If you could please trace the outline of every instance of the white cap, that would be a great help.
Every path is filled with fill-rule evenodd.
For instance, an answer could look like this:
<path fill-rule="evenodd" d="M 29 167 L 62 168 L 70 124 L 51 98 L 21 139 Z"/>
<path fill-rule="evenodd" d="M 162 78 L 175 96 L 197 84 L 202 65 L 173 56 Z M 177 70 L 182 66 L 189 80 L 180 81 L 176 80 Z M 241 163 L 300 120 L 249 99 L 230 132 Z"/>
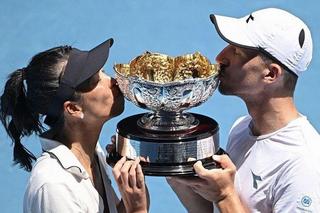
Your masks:
<path fill-rule="evenodd" d="M 311 34 L 309 29 L 303 21 L 297 17 L 283 10 L 274 8 L 268 8 L 253 12 L 253 13 L 241 18 L 235 18 L 217 15 L 210 15 L 210 19 L 214 24 L 219 35 L 227 42 L 236 46 L 259 49 L 278 61 L 288 69 L 297 75 L 299 75 L 306 70 L 312 58 L 312 51 L 313 47 Z"/>

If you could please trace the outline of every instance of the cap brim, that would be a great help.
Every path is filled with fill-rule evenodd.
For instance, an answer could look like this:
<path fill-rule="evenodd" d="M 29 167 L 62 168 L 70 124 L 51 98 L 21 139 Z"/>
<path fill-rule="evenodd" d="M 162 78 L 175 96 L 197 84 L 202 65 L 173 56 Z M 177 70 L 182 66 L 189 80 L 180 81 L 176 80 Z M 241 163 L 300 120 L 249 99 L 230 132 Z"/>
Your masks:
<path fill-rule="evenodd" d="M 53 125 L 57 118 L 61 109 L 63 102 L 67 100 L 74 94 L 75 88 L 95 74 L 103 67 L 107 60 L 109 55 L 109 50 L 113 43 L 113 39 L 111 38 L 102 43 L 96 47 L 89 51 L 82 51 L 78 49 L 74 48 L 71 50 L 66 67 L 56 94 L 52 99 L 47 112 L 47 117 L 45 121 L 46 124 Z"/>
<path fill-rule="evenodd" d="M 89 51 L 88 53 L 86 62 L 82 71 L 82 73 L 78 73 L 83 76 L 81 76 L 79 84 L 83 82 L 92 76 L 96 73 L 103 67 L 107 60 L 109 55 L 109 50 L 110 48 L 113 44 L 113 39 L 111 38 L 104 42 Z"/>
<path fill-rule="evenodd" d="M 248 26 L 245 20 L 242 20 L 245 18 L 239 18 L 241 19 L 229 17 L 211 14 L 210 19 L 214 25 L 220 37 L 227 42 L 234 45 L 246 48 L 258 48 L 249 40 L 248 33 Z"/>

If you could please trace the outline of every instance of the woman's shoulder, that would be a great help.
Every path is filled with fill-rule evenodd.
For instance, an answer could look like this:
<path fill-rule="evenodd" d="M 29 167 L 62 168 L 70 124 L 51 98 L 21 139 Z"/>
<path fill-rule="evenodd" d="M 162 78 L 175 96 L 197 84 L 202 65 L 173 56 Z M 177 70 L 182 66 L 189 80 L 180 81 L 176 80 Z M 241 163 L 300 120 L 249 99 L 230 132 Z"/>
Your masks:
<path fill-rule="evenodd" d="M 78 212 L 81 201 L 77 195 L 83 194 L 79 189 L 79 184 L 75 178 L 61 166 L 57 160 L 51 157 L 49 153 L 44 152 L 41 157 L 38 158 L 32 170 L 28 183 L 24 196 L 24 208 L 26 212 L 43 212 L 43 209 L 49 210 L 56 212 L 64 212 L 71 209 Z"/>
<path fill-rule="evenodd" d="M 58 160 L 54 158 L 51 157 L 49 153 L 44 152 L 37 160 L 31 172 L 28 185 L 32 185 L 34 187 L 39 188 L 45 184 L 58 183 L 64 183 L 74 179 L 70 174 L 69 172 L 66 172 L 64 168 L 60 165 Z"/>

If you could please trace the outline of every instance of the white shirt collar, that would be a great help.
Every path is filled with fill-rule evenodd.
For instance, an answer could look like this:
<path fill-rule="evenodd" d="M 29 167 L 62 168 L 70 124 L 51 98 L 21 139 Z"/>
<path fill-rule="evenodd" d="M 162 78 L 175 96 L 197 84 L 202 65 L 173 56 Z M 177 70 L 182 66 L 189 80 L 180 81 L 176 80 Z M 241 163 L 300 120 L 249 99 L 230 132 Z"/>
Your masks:
<path fill-rule="evenodd" d="M 76 157 L 71 151 L 68 147 L 62 144 L 57 141 L 41 137 L 40 136 L 40 140 L 42 147 L 43 151 L 47 153 L 52 157 L 57 159 L 60 164 L 64 169 L 79 178 L 86 179 L 90 178 L 89 177 L 89 175 Z"/>

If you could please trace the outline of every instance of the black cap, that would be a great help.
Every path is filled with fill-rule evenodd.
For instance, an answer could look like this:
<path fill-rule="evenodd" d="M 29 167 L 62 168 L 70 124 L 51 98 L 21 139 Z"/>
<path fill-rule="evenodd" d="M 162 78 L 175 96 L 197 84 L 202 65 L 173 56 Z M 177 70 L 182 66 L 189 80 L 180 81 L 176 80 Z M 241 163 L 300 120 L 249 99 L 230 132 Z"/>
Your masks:
<path fill-rule="evenodd" d="M 62 106 L 65 101 L 71 98 L 75 91 L 76 87 L 94 75 L 103 67 L 107 60 L 109 55 L 109 50 L 113 43 L 113 39 L 111 38 L 104 42 L 89 51 L 84 51 L 74 48 L 70 52 L 68 60 L 65 69 L 55 96 L 51 100 L 51 102 L 47 111 L 46 118 L 44 122 L 50 125 L 54 124 L 58 117 Z"/>

